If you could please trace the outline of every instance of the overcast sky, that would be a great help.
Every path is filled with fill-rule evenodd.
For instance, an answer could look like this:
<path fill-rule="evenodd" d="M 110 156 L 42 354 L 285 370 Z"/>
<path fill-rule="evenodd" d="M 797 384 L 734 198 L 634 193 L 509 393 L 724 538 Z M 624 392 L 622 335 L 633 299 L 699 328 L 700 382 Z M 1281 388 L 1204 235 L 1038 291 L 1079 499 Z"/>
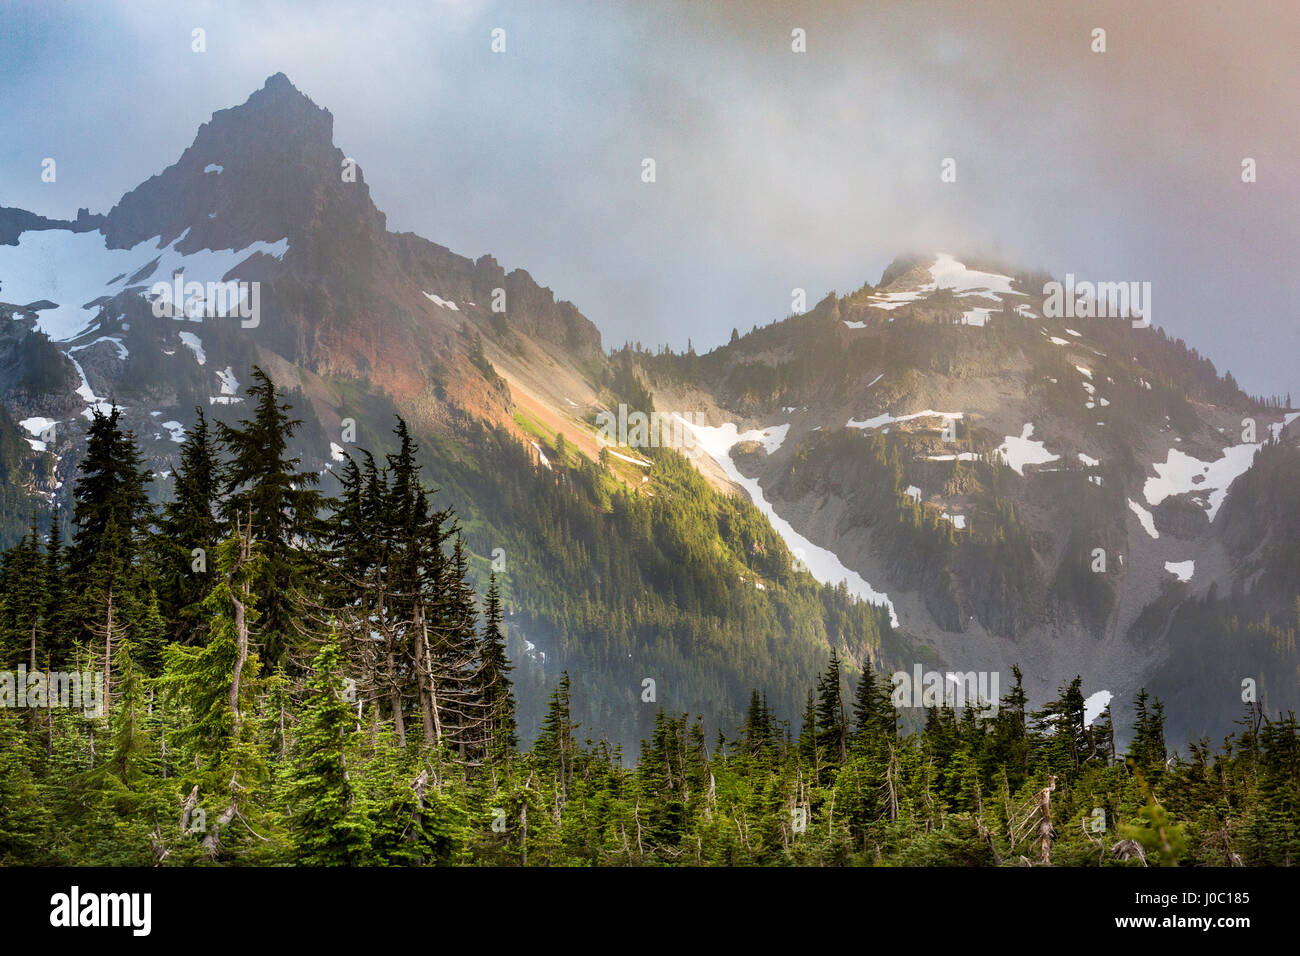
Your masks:
<path fill-rule="evenodd" d="M 913 249 L 977 252 L 1084 279 L 1152 281 L 1154 322 L 1207 354 L 1255 394 L 1296 392 L 1300 334 L 1300 9 L 1293 2 L 882 2 L 864 3 L 424 0 L 407 4 L 240 2 L 18 3 L 0 0 L 0 203 L 65 218 L 82 206 L 105 212 L 130 188 L 174 162 L 212 112 L 239 103 L 278 70 L 335 117 L 335 142 L 358 161 L 392 229 L 415 231 L 464 255 L 493 254 L 506 268 L 523 267 L 598 323 L 608 347 L 630 340 L 705 350 L 741 330 L 787 315 L 793 287 L 806 288 L 809 302 L 874 281 L 896 253 Z M 39 179 L 44 157 L 58 160 L 56 184 Z M 193 28 L 206 30 L 207 53 L 190 52 Z M 957 182 L 940 182 L 941 161 L 956 159 Z M 1258 182 L 1242 183 L 1241 162 L 1256 159 Z M 793 29 L 806 30 L 807 53 L 791 52 Z M 646 157 L 656 160 L 657 183 L 640 181 Z M 506 52 L 492 53 L 492 29 L 505 30 Z M 1091 52 L 1096 27 L 1106 29 L 1106 53 Z"/>

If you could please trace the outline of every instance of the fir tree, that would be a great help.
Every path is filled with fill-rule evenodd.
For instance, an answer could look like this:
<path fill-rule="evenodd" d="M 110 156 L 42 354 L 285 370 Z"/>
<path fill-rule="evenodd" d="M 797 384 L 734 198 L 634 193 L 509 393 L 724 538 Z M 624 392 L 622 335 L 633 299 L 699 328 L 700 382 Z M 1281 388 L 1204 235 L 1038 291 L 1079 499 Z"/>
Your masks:
<path fill-rule="evenodd" d="M 291 811 L 291 834 L 298 864 L 318 866 L 357 865 L 366 861 L 369 842 L 368 823 L 359 805 L 349 769 L 349 755 L 356 751 L 355 715 L 345 699 L 341 652 L 334 636 L 323 644 L 313 661 L 306 685 L 307 695 L 303 715 L 295 735 L 287 796 Z"/>
<path fill-rule="evenodd" d="M 314 472 L 297 470 L 301 459 L 287 454 L 288 443 L 302 420 L 290 418 L 291 405 L 281 402 L 275 385 L 259 366 L 252 367 L 253 384 L 246 389 L 254 406 L 253 418 L 240 421 L 236 428 L 218 422 L 217 439 L 229 457 L 224 474 L 223 516 L 229 528 L 249 527 L 265 558 L 265 578 L 260 584 L 263 640 L 268 662 L 279 662 L 292 640 L 296 612 L 292 595 L 303 587 L 310 566 L 296 547 L 296 541 L 314 531 L 320 495 L 313 489 L 319 478 Z"/>
<path fill-rule="evenodd" d="M 489 577 L 489 586 L 484 605 L 482 646 L 478 685 L 486 715 L 486 737 L 490 751 L 496 753 L 511 753 L 517 745 L 515 707 L 509 673 L 512 669 L 506 650 L 506 642 L 499 591 L 495 572 Z"/>

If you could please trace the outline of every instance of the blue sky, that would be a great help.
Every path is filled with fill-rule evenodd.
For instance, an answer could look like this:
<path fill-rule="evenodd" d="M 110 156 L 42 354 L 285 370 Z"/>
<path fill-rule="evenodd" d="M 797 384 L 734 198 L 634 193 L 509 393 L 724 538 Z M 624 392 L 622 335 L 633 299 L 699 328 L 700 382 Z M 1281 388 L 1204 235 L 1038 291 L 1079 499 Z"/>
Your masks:
<path fill-rule="evenodd" d="M 0 24 L 0 203 L 56 217 L 109 209 L 122 193 L 172 163 L 214 111 L 237 104 L 279 70 L 335 117 L 335 142 L 359 162 L 391 229 L 415 231 L 464 255 L 493 254 L 506 268 L 523 267 L 598 323 L 609 347 L 630 340 L 702 350 L 789 313 L 791 288 L 806 288 L 810 301 L 875 280 L 895 254 L 912 249 L 971 251 L 1086 279 L 1152 281 L 1155 322 L 1209 356 L 1253 393 L 1287 393 L 1296 382 L 1300 292 L 1300 111 L 1296 107 L 1300 14 L 1290 5 L 1259 2 L 1126 4 L 753 2 L 742 4 L 576 2 L 236 3 L 5 3 Z M 957 159 L 957 183 L 940 183 L 940 162 Z M 1241 159 L 1258 162 L 1258 182 L 1241 183 Z M 58 161 L 57 183 L 40 182 L 43 158 Z M 1090 51 L 1092 28 L 1106 29 L 1107 52 Z M 790 51 L 793 28 L 806 30 L 807 53 Z M 640 182 L 645 157 L 656 159 L 657 183 Z M 206 30 L 207 53 L 191 52 L 193 28 Z M 491 30 L 505 29 L 506 53 L 491 52 Z"/>

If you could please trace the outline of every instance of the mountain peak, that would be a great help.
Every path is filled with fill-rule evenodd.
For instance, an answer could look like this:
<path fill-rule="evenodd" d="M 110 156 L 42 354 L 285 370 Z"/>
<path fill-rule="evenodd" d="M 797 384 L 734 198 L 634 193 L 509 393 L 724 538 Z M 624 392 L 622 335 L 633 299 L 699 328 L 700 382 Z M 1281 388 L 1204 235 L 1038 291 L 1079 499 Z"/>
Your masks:
<path fill-rule="evenodd" d="M 277 72 L 267 78 L 262 88 L 264 91 L 277 91 L 297 93 L 302 96 L 300 92 L 283 72 Z"/>
<path fill-rule="evenodd" d="M 215 112 L 199 129 L 192 144 L 173 165 L 126 194 L 108 215 L 104 230 L 109 247 L 122 249 L 159 235 L 165 244 L 186 233 L 182 251 L 243 248 L 256 241 L 294 240 L 313 227 L 322 209 L 329 208 L 354 233 L 373 235 L 385 231 L 385 219 L 373 205 L 360 169 L 354 166 L 344 179 L 346 157 L 333 143 L 333 115 L 296 88 L 285 74 L 277 71 L 241 105 Z"/>

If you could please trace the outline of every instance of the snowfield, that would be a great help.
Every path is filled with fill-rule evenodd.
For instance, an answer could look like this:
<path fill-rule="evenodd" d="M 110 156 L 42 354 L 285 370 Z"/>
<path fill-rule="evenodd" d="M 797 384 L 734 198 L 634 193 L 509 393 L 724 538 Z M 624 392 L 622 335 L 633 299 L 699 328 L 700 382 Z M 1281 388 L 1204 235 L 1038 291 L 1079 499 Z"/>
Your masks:
<path fill-rule="evenodd" d="M 1166 571 L 1172 574 L 1181 582 L 1187 583 L 1192 578 L 1195 568 L 1195 562 L 1191 560 L 1180 562 L 1166 561 L 1164 565 Z"/>
<path fill-rule="evenodd" d="M 821 583 L 833 585 L 843 581 L 850 593 L 873 604 L 882 604 L 888 608 L 892 624 L 898 626 L 897 613 L 887 595 L 877 591 L 856 572 L 846 567 L 834 553 L 816 545 L 798 533 L 789 523 L 779 516 L 767 500 L 757 480 L 745 477 L 735 466 L 729 453 L 734 445 L 744 441 L 761 441 L 766 448 L 773 440 L 773 433 L 779 432 L 780 437 L 774 441 L 777 448 L 784 437 L 789 425 L 740 433 L 734 422 L 715 427 L 694 424 L 676 416 L 692 432 L 695 441 L 719 466 L 731 481 L 745 488 L 756 507 L 764 514 L 792 552 L 799 556 L 813 577 Z"/>
<path fill-rule="evenodd" d="M 69 341 L 85 331 L 98 313 L 98 301 L 138 287 L 144 295 L 155 281 L 171 282 L 175 271 L 183 271 L 186 281 L 216 282 L 253 255 L 261 253 L 281 259 L 289 247 L 287 238 L 274 243 L 258 241 L 241 250 L 198 250 L 187 255 L 175 250 L 189 230 L 164 248 L 151 238 L 128 249 L 108 249 L 100 231 L 80 233 L 56 229 L 22 232 L 17 246 L 0 245 L 0 281 L 5 301 L 25 305 L 44 300 L 55 303 L 55 307 L 39 309 L 37 327 L 56 342 Z"/>
<path fill-rule="evenodd" d="M 38 438 L 50 428 L 58 423 L 57 420 L 37 416 L 22 420 L 18 424 L 33 436 Z"/>
<path fill-rule="evenodd" d="M 1011 289 L 1011 277 L 970 269 L 947 253 L 939 253 L 929 269 L 931 282 L 919 286 L 914 290 L 878 293 L 872 295 L 871 307 L 884 310 L 892 310 L 904 305 L 919 301 L 930 294 L 940 290 L 950 290 L 957 296 L 979 296 L 998 302 L 1004 294 L 1021 295 Z M 975 308 L 964 313 L 963 324 L 983 326 L 991 309 Z"/>
<path fill-rule="evenodd" d="M 1199 460 L 1177 449 L 1170 449 L 1166 461 L 1152 463 L 1157 476 L 1146 479 L 1144 493 L 1148 505 L 1155 507 L 1172 495 L 1191 493 L 1206 499 L 1205 506 L 1211 523 L 1225 499 L 1232 482 L 1251 467 L 1255 453 L 1263 443 L 1243 443 L 1226 447 L 1219 459 L 1209 462 Z M 1282 422 L 1270 426 L 1270 434 L 1279 434 L 1281 427 L 1291 423 L 1300 413 L 1288 413 Z"/>
<path fill-rule="evenodd" d="M 983 293 L 1000 302 L 999 294 L 1018 294 L 1011 287 L 1011 277 L 969 269 L 963 264 L 947 253 L 939 253 L 935 263 L 931 266 L 930 271 L 936 289 L 948 289 L 959 295 Z"/>

